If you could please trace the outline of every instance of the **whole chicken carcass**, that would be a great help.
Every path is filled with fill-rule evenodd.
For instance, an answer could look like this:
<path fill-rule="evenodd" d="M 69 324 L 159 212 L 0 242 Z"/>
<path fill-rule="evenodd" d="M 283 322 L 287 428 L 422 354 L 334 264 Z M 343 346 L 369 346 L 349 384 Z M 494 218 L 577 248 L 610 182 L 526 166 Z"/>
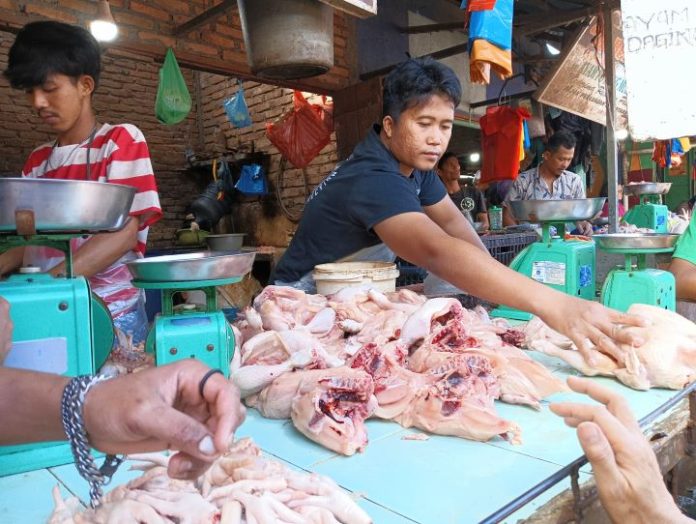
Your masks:
<path fill-rule="evenodd" d="M 599 375 L 614 376 L 626 385 L 635 389 L 646 390 L 652 387 L 660 387 L 672 389 L 682 389 L 696 379 L 696 325 L 678 314 L 655 306 L 634 303 L 627 312 L 650 320 L 650 325 L 643 327 L 625 327 L 644 340 L 644 344 L 635 348 L 624 344 L 620 346 L 625 355 L 625 362 L 621 363 L 604 354 L 596 353 L 597 362 L 592 366 L 586 362 L 570 341 L 554 331 L 538 319 L 534 319 L 528 324 L 526 343 L 529 348 L 560 358 L 587 376 Z"/>
<path fill-rule="evenodd" d="M 291 418 L 296 428 L 307 437 L 329 449 L 349 456 L 358 451 L 363 451 L 369 441 L 364 421 L 372 415 L 377 406 L 377 402 L 373 394 L 374 386 L 372 378 L 364 372 L 359 377 L 328 376 L 319 380 L 311 388 L 301 385 L 299 392 L 292 402 Z"/>

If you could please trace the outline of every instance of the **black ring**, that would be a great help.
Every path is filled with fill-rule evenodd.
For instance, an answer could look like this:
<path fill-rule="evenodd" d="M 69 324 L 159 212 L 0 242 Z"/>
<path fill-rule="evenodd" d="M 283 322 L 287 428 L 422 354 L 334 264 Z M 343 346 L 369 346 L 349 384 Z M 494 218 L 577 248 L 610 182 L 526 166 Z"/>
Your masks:
<path fill-rule="evenodd" d="M 200 380 L 198 389 L 201 397 L 204 398 L 204 387 L 209 378 L 215 374 L 220 374 L 224 376 L 224 372 L 219 369 L 212 369 L 207 372 L 206 373 L 201 380 Z"/>

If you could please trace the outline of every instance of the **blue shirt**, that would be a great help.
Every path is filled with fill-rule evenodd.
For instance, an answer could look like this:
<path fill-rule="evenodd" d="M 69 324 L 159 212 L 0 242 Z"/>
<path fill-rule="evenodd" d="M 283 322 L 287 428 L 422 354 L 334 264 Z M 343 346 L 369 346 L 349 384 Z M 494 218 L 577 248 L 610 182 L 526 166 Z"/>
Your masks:
<path fill-rule="evenodd" d="M 372 228 L 390 217 L 409 212 L 423 212 L 423 207 L 439 203 L 448 193 L 435 171 L 415 171 L 408 177 L 400 173 L 398 161 L 379 139 L 380 127 L 375 125 L 346 161 L 338 165 L 314 190 L 307 200 L 298 228 L 288 248 L 276 266 L 272 281 L 294 282 L 314 269 L 317 264 L 334 262 L 365 248 L 382 243 Z"/>

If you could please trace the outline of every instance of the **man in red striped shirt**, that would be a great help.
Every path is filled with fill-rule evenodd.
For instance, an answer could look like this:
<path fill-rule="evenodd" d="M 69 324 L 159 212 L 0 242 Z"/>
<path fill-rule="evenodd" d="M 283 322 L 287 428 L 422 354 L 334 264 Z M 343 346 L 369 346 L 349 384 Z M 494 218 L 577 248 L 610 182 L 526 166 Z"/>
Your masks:
<path fill-rule="evenodd" d="M 22 176 L 46 178 L 96 181 L 133 186 L 137 191 L 130 212 L 131 219 L 120 231 L 95 234 L 88 238 L 73 240 L 73 272 L 89 278 L 91 287 L 108 305 L 117 327 L 131 335 L 136 343 L 143 339 L 147 330 L 143 291 L 133 287 L 125 262 L 143 256 L 149 227 L 162 216 L 156 184 L 148 148 L 142 132 L 131 124 L 112 125 L 98 122 L 92 107 L 92 97 L 99 81 L 101 65 L 99 45 L 89 32 L 82 28 L 58 22 L 43 21 L 28 24 L 18 33 L 9 53 L 8 67 L 4 74 L 14 88 L 24 89 L 30 102 L 44 123 L 57 133 L 55 141 L 40 146 L 31 153 L 25 164 Z M 0 275 L 15 269 L 24 262 L 39 266 L 55 275 L 64 273 L 65 267 L 59 252 L 43 247 L 14 248 L 0 256 Z"/>

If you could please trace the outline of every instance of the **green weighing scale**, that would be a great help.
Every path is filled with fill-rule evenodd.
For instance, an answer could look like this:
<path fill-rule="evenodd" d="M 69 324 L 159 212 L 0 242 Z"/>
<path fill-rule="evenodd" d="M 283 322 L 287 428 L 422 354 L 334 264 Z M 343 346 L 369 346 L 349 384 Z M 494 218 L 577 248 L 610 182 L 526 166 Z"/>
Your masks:
<path fill-rule="evenodd" d="M 572 222 L 591 219 L 601 211 L 605 198 L 550 200 L 523 200 L 510 202 L 513 213 L 518 221 L 540 223 L 542 230 L 542 236 L 538 241 L 529 245 L 516 256 L 510 264 L 510 268 L 537 281 L 547 285 L 564 293 L 591 300 L 595 298 L 595 242 L 575 239 L 565 239 L 566 222 Z M 533 314 L 501 305 L 492 311 L 491 316 L 527 321 L 531 319 Z M 558 234 L 552 235 L 551 226 L 556 228 Z"/>
<path fill-rule="evenodd" d="M 638 197 L 641 203 L 628 210 L 621 221 L 643 228 L 647 228 L 657 233 L 668 234 L 668 220 L 669 212 L 667 206 L 662 203 L 662 195 L 666 194 L 671 187 L 671 183 L 640 182 L 642 183 L 631 183 L 624 186 L 624 193 Z"/>
<path fill-rule="evenodd" d="M 216 286 L 239 282 L 243 276 L 251 271 L 255 256 L 255 252 L 199 252 L 139 259 L 126 264 L 134 277 L 133 285 L 140 288 L 161 290 L 162 302 L 162 312 L 157 315 L 146 341 L 146 351 L 154 354 L 156 365 L 162 365 L 187 358 L 196 358 L 212 368 L 221 369 L 228 378 L 230 362 L 233 356 L 235 341 L 233 332 L 224 314 L 217 306 Z M 194 290 L 203 291 L 206 297 L 205 307 L 187 303 L 180 307 L 174 305 L 176 294 Z"/>
<path fill-rule="evenodd" d="M 671 253 L 679 237 L 675 234 L 617 234 L 594 235 L 596 243 L 605 252 L 623 254 L 625 259 L 624 265 L 611 270 L 603 283 L 601 297 L 602 303 L 608 307 L 625 312 L 634 303 L 648 304 L 674 311 L 676 310 L 676 289 L 674 276 L 667 271 L 647 267 L 646 258 L 648 254 Z"/>
<path fill-rule="evenodd" d="M 35 267 L 24 267 L 0 282 L 0 295 L 10 303 L 10 314 L 14 325 L 12 346 L 3 366 L 72 376 L 95 373 L 104 363 L 113 347 L 114 333 L 111 316 L 105 304 L 91 292 L 87 278 L 73 275 L 71 247 L 72 239 L 96 233 L 120 230 L 125 225 L 135 192 L 131 187 L 94 182 L 33 179 L 0 178 L 0 253 L 15 247 L 36 246 L 55 248 L 66 256 L 66 276 L 55 277 Z M 0 476 L 72 462 L 73 458 L 68 443 L 50 442 L 0 447 Z"/>

